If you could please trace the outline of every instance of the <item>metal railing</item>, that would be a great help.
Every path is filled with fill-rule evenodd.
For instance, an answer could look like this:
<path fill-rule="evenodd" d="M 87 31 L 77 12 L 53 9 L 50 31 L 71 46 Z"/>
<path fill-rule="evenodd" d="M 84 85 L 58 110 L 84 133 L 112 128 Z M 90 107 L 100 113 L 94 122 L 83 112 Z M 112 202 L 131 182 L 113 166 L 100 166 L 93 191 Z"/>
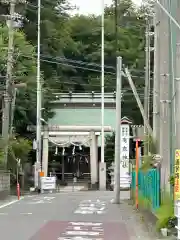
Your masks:
<path fill-rule="evenodd" d="M 158 169 L 152 169 L 146 172 L 140 171 L 139 170 L 138 177 L 138 186 L 139 198 L 142 198 L 142 201 L 148 201 L 149 205 L 150 204 L 152 211 L 154 211 L 160 207 L 160 173 Z M 134 170 L 132 173 L 132 186 L 131 184 L 132 190 L 135 190 L 136 186 L 136 174 Z"/>

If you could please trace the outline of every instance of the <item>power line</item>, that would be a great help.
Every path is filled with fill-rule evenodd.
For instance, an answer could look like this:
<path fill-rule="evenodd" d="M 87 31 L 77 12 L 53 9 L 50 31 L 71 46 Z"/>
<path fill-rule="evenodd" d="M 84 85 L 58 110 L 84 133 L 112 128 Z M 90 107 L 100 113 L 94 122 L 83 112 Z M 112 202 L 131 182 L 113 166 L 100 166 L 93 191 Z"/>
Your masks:
<path fill-rule="evenodd" d="M 41 56 L 41 61 L 44 62 L 51 63 L 59 65 L 69 66 L 70 67 L 77 68 L 81 69 L 86 70 L 97 72 L 101 72 L 100 70 L 96 69 L 90 68 L 74 65 L 67 63 L 63 63 L 58 61 L 63 61 L 67 62 L 70 61 L 71 63 L 80 64 L 78 63 L 86 65 L 85 64 L 87 63 L 87 66 L 92 66 L 99 67 L 101 66 L 95 63 L 91 63 L 70 59 L 58 57 L 54 57 L 46 55 L 40 55 L 44 57 L 42 58 Z M 36 57 L 36 54 L 32 55 L 27 55 L 21 54 L 20 56 L 27 58 L 31 58 Z M 115 72 L 111 72 L 105 71 L 106 74 L 115 75 L 117 74 Z M 132 75 L 132 77 L 144 78 L 144 76 Z M 49 60 L 50 59 L 52 60 Z"/>

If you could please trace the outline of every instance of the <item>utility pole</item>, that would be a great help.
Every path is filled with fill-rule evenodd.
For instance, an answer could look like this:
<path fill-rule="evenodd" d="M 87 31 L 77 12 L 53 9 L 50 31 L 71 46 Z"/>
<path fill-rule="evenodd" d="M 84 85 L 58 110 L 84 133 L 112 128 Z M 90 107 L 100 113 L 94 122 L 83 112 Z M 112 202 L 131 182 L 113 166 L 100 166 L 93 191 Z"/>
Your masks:
<path fill-rule="evenodd" d="M 101 162 L 104 163 L 104 6 L 105 8 L 104 0 L 102 0 L 102 5 L 101 28 Z"/>
<path fill-rule="evenodd" d="M 12 75 L 13 65 L 14 42 L 14 28 L 13 23 L 14 25 L 15 7 L 15 1 L 17 0 L 10 0 L 10 14 L 8 22 L 8 36 L 9 34 L 8 47 L 7 66 L 6 80 L 6 84 L 4 96 L 3 116 L 2 123 L 2 137 L 4 141 L 5 146 L 4 149 L 4 163 L 6 168 L 7 168 L 8 152 L 9 133 L 10 117 L 10 111 L 11 91 L 13 83 Z"/>
<path fill-rule="evenodd" d="M 36 153 L 36 164 L 35 168 L 36 168 L 34 181 L 35 185 L 35 187 L 38 187 L 39 183 L 39 174 L 41 163 L 41 114 L 42 96 L 41 82 L 40 65 L 40 30 L 41 12 L 41 0 L 38 0 L 38 24 L 37 29 L 38 27 L 37 47 L 37 110 L 36 129 L 36 146 L 37 144 Z"/>
<path fill-rule="evenodd" d="M 122 85 L 122 57 L 117 57 L 117 71 L 116 90 L 116 122 L 115 141 L 115 156 L 114 175 L 114 184 L 115 182 L 114 189 L 114 194 L 115 194 L 113 203 L 118 204 L 120 203 L 120 169 L 121 151 L 121 103 Z"/>
<path fill-rule="evenodd" d="M 99 183 L 100 190 L 106 190 L 106 165 L 104 157 L 105 140 L 104 127 L 104 12 L 105 4 L 104 0 L 101 0 L 101 5 L 102 3 L 101 9 L 102 7 L 101 24 L 101 161 L 99 167 L 99 176 L 100 180 Z"/>
<path fill-rule="evenodd" d="M 165 187 L 169 186 L 168 178 L 169 180 L 170 168 L 170 121 L 169 123 L 170 118 L 169 103 L 170 105 L 169 92 L 169 82 L 170 78 L 169 73 L 169 55 L 170 57 L 169 46 L 170 41 L 169 34 L 169 20 L 165 12 L 161 9 L 160 10 L 160 44 L 161 42 L 160 49 L 160 156 L 161 154 L 163 160 L 161 166 L 161 179 L 162 189 L 167 188 Z M 164 0 L 163 3 L 164 8 L 168 9 L 169 7 L 169 0 Z"/>
<path fill-rule="evenodd" d="M 160 63 L 160 51 L 159 53 L 160 45 L 160 33 L 159 35 L 160 27 L 160 20 L 159 7 L 156 2 L 155 4 L 155 8 L 154 23 L 154 70 L 153 89 L 153 138 L 156 142 L 157 146 L 157 152 L 159 152 L 159 148 L 160 140 L 159 138 L 160 134 L 160 123 L 159 108 L 160 100 L 159 96 L 160 90 L 160 69 L 159 71 Z"/>
<path fill-rule="evenodd" d="M 129 68 L 125 68 L 125 74 L 128 80 L 130 86 L 132 90 L 134 96 L 136 100 L 137 104 L 139 108 L 144 122 L 146 127 L 147 127 L 148 132 L 150 135 L 151 137 L 152 135 L 152 130 L 151 126 L 150 126 L 147 118 L 145 114 L 143 106 L 139 97 L 134 83 L 133 82 L 132 77 L 131 79 L 131 75 L 128 69 Z"/>
<path fill-rule="evenodd" d="M 145 73 L 145 83 L 144 100 L 144 111 L 146 118 L 148 121 L 149 123 L 149 99 L 150 83 L 149 79 L 150 65 L 150 59 L 149 61 L 150 55 L 150 26 L 149 19 L 147 19 L 146 24 L 146 36 L 145 53 L 146 58 Z M 144 121 L 144 128 L 145 144 L 144 151 L 145 149 L 144 155 L 148 155 L 148 136 L 149 136 L 147 128 Z"/>
<path fill-rule="evenodd" d="M 176 143 L 175 147 L 176 149 L 180 149 L 180 116 L 179 112 L 180 102 L 180 30 L 178 29 L 176 34 L 177 34 L 176 57 L 176 70 L 175 83 L 176 89 L 175 100 L 175 104 L 176 110 L 175 108 L 176 114 L 176 120 L 175 118 L 176 124 Z M 177 20 L 180 25 L 180 14 L 177 14 Z M 179 13 L 180 9 L 180 3 L 178 6 L 178 10 L 175 12 Z"/>

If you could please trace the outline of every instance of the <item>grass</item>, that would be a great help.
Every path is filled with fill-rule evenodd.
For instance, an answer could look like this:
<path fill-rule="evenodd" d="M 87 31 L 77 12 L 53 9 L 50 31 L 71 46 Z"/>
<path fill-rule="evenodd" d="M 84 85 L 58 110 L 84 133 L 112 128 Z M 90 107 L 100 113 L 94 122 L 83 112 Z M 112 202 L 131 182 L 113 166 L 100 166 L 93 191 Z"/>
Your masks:
<path fill-rule="evenodd" d="M 146 198 L 144 198 L 140 193 L 139 196 L 138 200 L 139 202 L 139 207 L 152 213 L 157 218 L 156 225 L 156 230 L 159 231 L 160 231 L 161 228 L 173 228 L 174 226 L 175 225 L 171 223 L 175 221 L 174 210 L 174 203 L 169 193 L 167 193 L 163 192 L 161 200 L 162 200 L 161 203 L 160 207 L 154 212 L 152 209 L 152 204 L 150 200 Z M 134 200 L 135 198 L 135 191 L 133 191 L 132 196 Z"/>
<path fill-rule="evenodd" d="M 174 213 L 174 202 L 172 198 L 169 193 L 164 192 L 162 195 L 162 199 L 160 208 L 158 209 L 157 210 L 155 214 L 157 218 L 158 219 L 156 224 L 157 230 L 160 230 L 162 228 L 168 228 L 172 227 L 170 223 L 170 220 L 173 220 L 175 218 Z"/>

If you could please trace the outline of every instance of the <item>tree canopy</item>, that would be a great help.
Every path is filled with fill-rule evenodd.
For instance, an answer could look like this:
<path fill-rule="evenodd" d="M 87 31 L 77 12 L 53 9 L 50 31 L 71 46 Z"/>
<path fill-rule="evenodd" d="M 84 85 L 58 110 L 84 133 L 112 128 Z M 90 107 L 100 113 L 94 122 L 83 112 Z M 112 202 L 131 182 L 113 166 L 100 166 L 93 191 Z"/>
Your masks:
<path fill-rule="evenodd" d="M 101 73 L 101 16 L 89 15 L 90 16 L 78 15 L 73 16 L 70 14 L 73 7 L 69 4 L 67 0 L 41 0 L 41 74 L 43 94 L 43 107 L 47 110 L 42 114 L 45 119 L 53 116 L 53 112 L 51 111 L 50 102 L 53 98 L 53 93 L 71 90 L 75 92 L 100 91 Z M 105 57 L 105 92 L 111 92 L 115 90 L 116 82 L 116 56 L 122 56 L 124 65 L 129 67 L 134 81 L 141 98 L 142 99 L 144 81 L 144 55 L 145 23 L 145 13 L 146 9 L 142 8 L 137 9 L 133 4 L 131 0 L 122 0 L 118 6 L 117 11 L 115 11 L 115 2 L 109 7 L 105 7 L 105 43 L 104 47 Z M 22 135 L 26 132 L 27 125 L 31 125 L 36 123 L 36 74 L 37 30 L 37 1 L 31 0 L 22 5 L 22 3 L 16 7 L 16 11 L 24 17 L 23 22 L 15 32 L 15 50 L 13 55 L 14 59 L 13 76 L 15 83 L 24 82 L 27 84 L 27 88 L 18 90 L 15 113 L 14 123 L 16 132 Z M 134 120 L 134 122 L 140 124 L 142 120 L 132 93 L 126 78 L 123 78 L 122 86 L 124 93 L 122 106 L 123 114 Z M 0 56 L 0 73 L 2 86 L 4 82 L 6 72 L 8 30 L 5 24 L 0 26 L 0 45 L 1 49 Z M 0 13 L 8 13 L 9 8 L 1 3 L 0 8 Z"/>

